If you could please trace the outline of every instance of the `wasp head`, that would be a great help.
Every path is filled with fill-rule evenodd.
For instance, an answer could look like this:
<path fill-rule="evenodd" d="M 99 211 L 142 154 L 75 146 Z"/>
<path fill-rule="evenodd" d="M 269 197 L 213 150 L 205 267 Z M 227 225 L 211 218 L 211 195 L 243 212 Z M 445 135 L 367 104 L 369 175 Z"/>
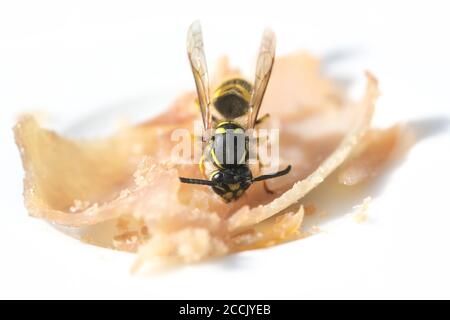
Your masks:
<path fill-rule="evenodd" d="M 244 192 L 252 183 L 252 174 L 248 166 L 244 165 L 238 165 L 222 170 L 220 170 L 213 174 L 211 178 L 212 186 L 213 191 L 222 197 L 226 201 L 235 200 L 241 196 Z"/>

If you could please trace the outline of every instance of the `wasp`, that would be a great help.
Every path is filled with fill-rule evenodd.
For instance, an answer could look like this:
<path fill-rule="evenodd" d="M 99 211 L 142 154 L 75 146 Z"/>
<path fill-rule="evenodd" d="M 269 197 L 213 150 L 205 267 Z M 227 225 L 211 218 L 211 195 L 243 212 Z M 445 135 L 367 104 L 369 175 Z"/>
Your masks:
<path fill-rule="evenodd" d="M 218 86 L 211 97 L 210 92 L 209 81 L 200 23 L 196 21 L 189 27 L 187 39 L 187 51 L 196 86 L 198 104 L 201 112 L 204 130 L 205 143 L 199 166 L 202 173 L 207 179 L 197 179 L 180 177 L 181 182 L 190 184 L 207 185 L 227 202 L 237 199 L 242 196 L 252 183 L 282 176 L 289 173 L 291 166 L 275 173 L 253 177 L 249 164 L 249 139 L 246 129 L 252 129 L 263 120 L 267 115 L 258 119 L 258 115 L 270 77 L 275 58 L 275 34 L 270 30 L 266 30 L 263 35 L 257 60 L 255 79 L 253 85 L 246 80 L 241 78 L 228 79 Z"/>

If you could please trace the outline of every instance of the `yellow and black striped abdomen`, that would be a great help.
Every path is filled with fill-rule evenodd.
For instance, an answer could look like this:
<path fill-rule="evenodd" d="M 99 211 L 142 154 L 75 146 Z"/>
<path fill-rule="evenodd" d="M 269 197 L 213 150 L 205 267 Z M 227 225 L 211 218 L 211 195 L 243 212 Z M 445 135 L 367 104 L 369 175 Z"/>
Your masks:
<path fill-rule="evenodd" d="M 248 112 L 252 89 L 252 85 L 246 80 L 239 78 L 234 78 L 224 82 L 215 90 L 212 101 L 215 108 L 225 119 L 234 119 L 243 116 Z"/>

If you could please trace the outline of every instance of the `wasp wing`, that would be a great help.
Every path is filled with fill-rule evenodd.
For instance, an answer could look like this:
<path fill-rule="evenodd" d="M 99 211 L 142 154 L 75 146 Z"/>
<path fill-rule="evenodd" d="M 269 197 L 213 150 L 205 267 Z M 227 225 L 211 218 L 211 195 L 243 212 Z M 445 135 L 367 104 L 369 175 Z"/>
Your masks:
<path fill-rule="evenodd" d="M 262 39 L 257 61 L 254 85 L 250 103 L 250 107 L 248 117 L 247 128 L 254 128 L 258 115 L 271 73 L 274 61 L 276 41 L 275 35 L 272 30 L 267 29 L 264 33 Z"/>
<path fill-rule="evenodd" d="M 212 121 L 211 120 L 210 104 L 209 85 L 207 66 L 204 52 L 202 32 L 200 23 L 196 20 L 190 27 L 188 31 L 187 42 L 187 49 L 188 55 L 195 81 L 196 85 L 199 104 L 205 129 L 210 129 Z"/>

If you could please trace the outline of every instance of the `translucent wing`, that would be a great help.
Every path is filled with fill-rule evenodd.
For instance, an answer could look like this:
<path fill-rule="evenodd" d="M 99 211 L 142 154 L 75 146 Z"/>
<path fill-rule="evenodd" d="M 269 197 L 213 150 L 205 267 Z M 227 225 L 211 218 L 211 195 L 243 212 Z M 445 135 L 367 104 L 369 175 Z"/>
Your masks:
<path fill-rule="evenodd" d="M 263 35 L 257 62 L 254 86 L 250 102 L 250 108 L 248 118 L 247 128 L 253 128 L 255 125 L 264 95 L 271 73 L 274 61 L 276 41 L 275 34 L 270 30 L 266 30 Z"/>
<path fill-rule="evenodd" d="M 199 22 L 195 21 L 190 27 L 188 31 L 187 42 L 187 51 L 195 81 L 197 90 L 199 104 L 200 106 L 204 128 L 209 130 L 211 127 L 211 114 L 209 106 L 210 105 L 209 86 L 207 67 L 204 51 L 201 27 Z"/>

